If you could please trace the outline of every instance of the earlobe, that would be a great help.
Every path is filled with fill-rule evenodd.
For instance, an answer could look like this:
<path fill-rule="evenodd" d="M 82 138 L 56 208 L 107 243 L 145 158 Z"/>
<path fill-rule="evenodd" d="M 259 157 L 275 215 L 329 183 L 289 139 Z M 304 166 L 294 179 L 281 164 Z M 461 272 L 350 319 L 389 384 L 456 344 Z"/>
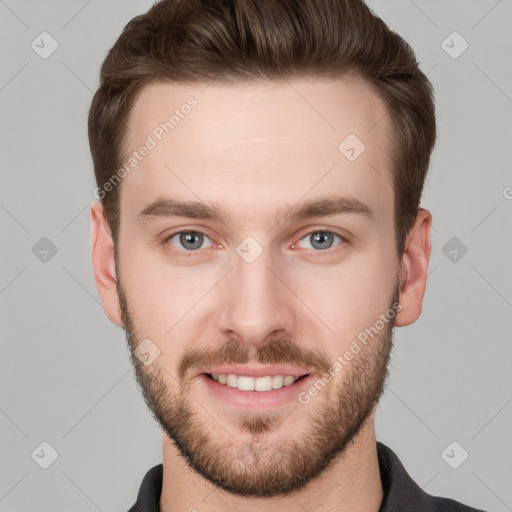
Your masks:
<path fill-rule="evenodd" d="M 409 325 L 415 322 L 419 317 L 421 313 L 423 300 L 426 288 L 428 272 L 428 267 L 431 251 L 431 229 L 432 217 L 430 212 L 422 208 L 419 208 L 416 220 L 407 237 L 404 252 L 401 259 L 400 290 L 399 301 L 402 307 L 396 318 L 396 326 L 400 327 Z"/>
<path fill-rule="evenodd" d="M 114 244 L 107 221 L 104 215 L 103 203 L 99 199 L 91 208 L 91 256 L 97 289 L 105 311 L 105 313 L 110 320 L 119 327 L 123 326 L 116 281 L 117 280 L 114 256 Z"/>

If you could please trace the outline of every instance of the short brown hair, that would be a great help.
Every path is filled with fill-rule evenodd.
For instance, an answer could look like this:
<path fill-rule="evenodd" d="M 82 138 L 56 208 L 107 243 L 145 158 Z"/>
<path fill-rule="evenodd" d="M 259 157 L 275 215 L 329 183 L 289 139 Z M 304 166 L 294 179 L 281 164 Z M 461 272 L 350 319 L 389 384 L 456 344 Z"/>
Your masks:
<path fill-rule="evenodd" d="M 393 31 L 361 0 L 161 0 L 150 8 L 147 13 L 134 18 L 128 23 L 108 54 L 101 68 L 100 85 L 93 98 L 88 119 L 89 139 L 97 186 L 101 188 L 121 165 L 129 115 L 137 96 L 145 85 L 158 81 L 174 83 L 221 81 L 234 84 L 257 79 L 282 79 L 308 75 L 318 77 L 336 77 L 354 71 L 372 84 L 385 104 L 392 126 L 394 173 L 393 177 L 396 244 L 398 254 L 402 255 L 406 238 L 415 221 L 432 151 L 436 141 L 436 126 L 433 88 L 425 74 L 420 70 L 413 51 L 406 41 Z M 119 199 L 120 183 L 102 197 L 106 218 L 116 244 L 120 225 Z"/>

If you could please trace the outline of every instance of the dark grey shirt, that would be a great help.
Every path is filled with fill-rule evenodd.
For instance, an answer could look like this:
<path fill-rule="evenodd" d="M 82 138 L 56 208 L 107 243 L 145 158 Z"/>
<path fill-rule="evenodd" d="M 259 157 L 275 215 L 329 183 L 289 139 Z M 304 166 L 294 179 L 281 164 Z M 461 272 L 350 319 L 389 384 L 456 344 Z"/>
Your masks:
<path fill-rule="evenodd" d="M 394 452 L 381 442 L 377 442 L 377 448 L 379 464 L 384 496 L 379 512 L 467 512 L 485 512 L 468 506 L 451 499 L 431 496 L 422 490 L 411 478 Z M 136 502 L 128 512 L 160 512 L 159 503 L 162 487 L 163 464 L 159 464 L 148 471 L 143 479 Z"/>

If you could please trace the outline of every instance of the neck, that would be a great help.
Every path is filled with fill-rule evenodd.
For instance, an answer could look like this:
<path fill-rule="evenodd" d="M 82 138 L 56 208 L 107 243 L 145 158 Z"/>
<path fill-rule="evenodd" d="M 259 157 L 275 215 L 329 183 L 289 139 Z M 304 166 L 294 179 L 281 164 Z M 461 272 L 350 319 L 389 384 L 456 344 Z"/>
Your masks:
<path fill-rule="evenodd" d="M 188 511 L 193 512 L 222 512 L 229 509 L 245 512 L 278 512 L 301 509 L 319 512 L 378 512 L 383 499 L 383 492 L 380 475 L 374 426 L 374 414 L 372 414 L 342 455 L 333 460 L 330 466 L 317 478 L 311 481 L 303 488 L 292 493 L 274 498 L 247 498 L 231 494 L 215 486 L 189 467 L 169 438 L 164 433 L 163 440 L 163 473 L 162 492 L 160 500 L 160 512 Z"/>

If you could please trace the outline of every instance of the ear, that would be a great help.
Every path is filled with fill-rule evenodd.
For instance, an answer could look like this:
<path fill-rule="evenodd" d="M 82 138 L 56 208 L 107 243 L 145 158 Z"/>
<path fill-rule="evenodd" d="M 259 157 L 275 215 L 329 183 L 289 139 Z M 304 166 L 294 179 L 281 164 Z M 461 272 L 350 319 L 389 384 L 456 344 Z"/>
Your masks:
<path fill-rule="evenodd" d="M 408 235 L 406 240 L 404 252 L 401 259 L 400 288 L 399 302 L 402 306 L 396 317 L 396 326 L 401 327 L 409 325 L 415 322 L 420 316 L 422 309 L 422 305 L 426 287 L 428 272 L 428 267 L 431 251 L 431 232 L 432 216 L 430 212 L 420 207 L 415 222 Z"/>
<path fill-rule="evenodd" d="M 123 326 L 118 294 L 117 295 L 115 262 L 114 257 L 114 245 L 108 224 L 104 215 L 104 211 L 102 201 L 98 200 L 91 208 L 91 255 L 97 289 L 103 305 L 105 313 L 110 320 L 119 327 Z"/>

